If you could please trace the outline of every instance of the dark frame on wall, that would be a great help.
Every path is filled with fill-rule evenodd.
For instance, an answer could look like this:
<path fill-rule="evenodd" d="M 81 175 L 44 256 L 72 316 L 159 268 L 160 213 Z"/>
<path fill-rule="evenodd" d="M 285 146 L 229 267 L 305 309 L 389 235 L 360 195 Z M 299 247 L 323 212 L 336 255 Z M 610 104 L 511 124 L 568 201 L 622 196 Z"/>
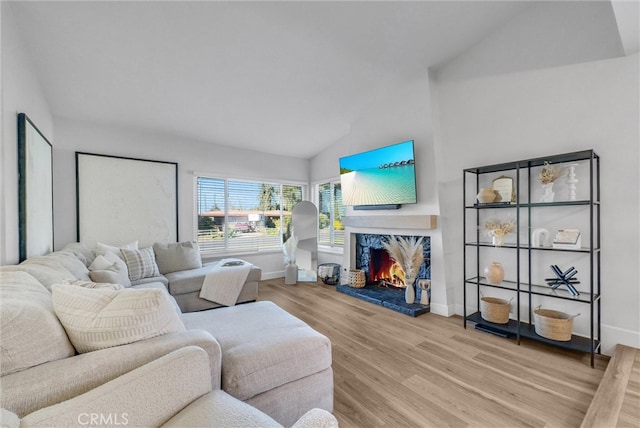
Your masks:
<path fill-rule="evenodd" d="M 141 246 L 148 246 L 156 242 L 178 242 L 178 163 L 83 152 L 76 152 L 76 199 L 77 221 L 77 240 L 91 246 L 100 241 L 114 246 L 138 240 Z"/>
<path fill-rule="evenodd" d="M 29 257 L 43 255 L 53 251 L 54 245 L 53 173 L 53 152 L 52 145 L 25 113 L 19 113 L 17 117 L 18 141 L 18 184 L 19 238 L 19 260 L 23 261 Z"/>

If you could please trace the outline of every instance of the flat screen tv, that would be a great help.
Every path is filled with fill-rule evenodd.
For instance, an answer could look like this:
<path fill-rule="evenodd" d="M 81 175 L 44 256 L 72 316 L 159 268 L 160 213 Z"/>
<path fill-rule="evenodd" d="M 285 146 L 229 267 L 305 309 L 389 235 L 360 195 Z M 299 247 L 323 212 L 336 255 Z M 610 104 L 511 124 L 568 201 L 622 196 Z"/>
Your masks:
<path fill-rule="evenodd" d="M 356 154 L 340 158 L 339 160 L 342 196 L 343 205 L 363 208 L 370 207 L 398 208 L 403 204 L 412 204 L 417 203 L 414 150 L 414 140 L 400 143 Z"/>

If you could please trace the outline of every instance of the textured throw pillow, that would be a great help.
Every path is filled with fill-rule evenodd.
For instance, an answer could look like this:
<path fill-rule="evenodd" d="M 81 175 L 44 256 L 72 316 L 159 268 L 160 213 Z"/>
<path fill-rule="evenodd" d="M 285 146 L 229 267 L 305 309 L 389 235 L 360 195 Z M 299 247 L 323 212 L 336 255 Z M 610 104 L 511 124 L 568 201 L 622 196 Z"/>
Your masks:
<path fill-rule="evenodd" d="M 153 244 L 153 248 L 160 273 L 163 274 L 179 271 L 201 268 L 202 262 L 197 242 L 193 241 L 188 241 L 184 242 L 166 244 L 158 243 Z"/>
<path fill-rule="evenodd" d="M 65 280 L 63 284 L 79 286 L 80 287 L 95 289 L 99 289 L 104 288 L 114 290 L 119 290 L 124 288 L 123 286 L 117 283 L 108 283 L 96 282 L 80 280 Z"/>
<path fill-rule="evenodd" d="M 108 252 L 103 255 L 98 255 L 89 267 L 90 272 L 89 275 L 92 281 L 97 282 L 115 283 L 123 285 L 125 287 L 130 287 L 131 284 L 126 263 L 119 257 L 111 252 Z"/>
<path fill-rule="evenodd" d="M 67 333 L 70 341 L 79 353 L 83 353 L 135 342 L 169 333 L 186 330 L 168 297 L 166 291 L 152 288 L 112 290 L 106 289 L 91 289 L 63 284 L 57 284 L 52 287 L 53 305 L 56 314 Z"/>
<path fill-rule="evenodd" d="M 121 254 L 127 266 L 130 281 L 134 281 L 146 278 L 158 276 L 161 275 L 155 260 L 155 255 L 152 247 L 148 247 L 140 250 L 135 250 L 121 249 Z"/>
<path fill-rule="evenodd" d="M 120 249 L 124 249 L 133 250 L 138 250 L 138 241 L 136 240 L 124 245 L 120 247 L 112 246 L 101 242 L 97 242 L 95 251 L 97 255 L 104 255 L 109 252 L 115 254 L 119 257 L 121 257 Z"/>

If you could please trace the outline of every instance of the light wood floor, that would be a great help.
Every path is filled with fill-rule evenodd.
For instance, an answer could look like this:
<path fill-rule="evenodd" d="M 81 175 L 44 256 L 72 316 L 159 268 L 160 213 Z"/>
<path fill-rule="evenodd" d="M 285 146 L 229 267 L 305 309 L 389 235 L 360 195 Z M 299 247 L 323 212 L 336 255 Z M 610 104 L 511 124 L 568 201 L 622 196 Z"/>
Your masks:
<path fill-rule="evenodd" d="M 460 317 L 449 318 L 428 314 L 413 318 L 338 292 L 333 287 L 319 283 L 301 283 L 285 286 L 282 278 L 260 282 L 259 300 L 271 300 L 330 338 L 332 343 L 335 396 L 334 413 L 343 427 L 579 427 L 602 378 L 609 359 L 597 356 L 595 370 L 589 366 L 589 355 L 564 351 L 524 339 L 518 347 L 515 341 L 464 328 Z"/>

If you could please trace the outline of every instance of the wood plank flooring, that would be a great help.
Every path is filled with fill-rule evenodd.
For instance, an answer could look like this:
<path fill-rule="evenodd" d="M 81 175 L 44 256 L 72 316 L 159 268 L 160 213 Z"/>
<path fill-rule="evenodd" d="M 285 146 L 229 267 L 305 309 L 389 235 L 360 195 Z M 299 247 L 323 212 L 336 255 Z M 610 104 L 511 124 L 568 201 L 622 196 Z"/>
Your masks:
<path fill-rule="evenodd" d="M 515 341 L 464 328 L 460 317 L 449 318 L 428 314 L 413 318 L 337 292 L 334 287 L 318 283 L 301 283 L 285 286 L 283 279 L 261 281 L 259 288 L 259 300 L 271 300 L 331 339 L 332 343 L 335 396 L 334 413 L 342 427 L 579 427 L 602 378 L 609 359 L 597 356 L 595 369 L 591 368 L 588 355 L 561 350 L 535 342 L 523 340 L 519 346 Z"/>
<path fill-rule="evenodd" d="M 603 378 L 580 428 L 618 427 L 616 428 L 640 427 L 640 349 L 630 347 L 618 344 L 604 374 Z"/>

